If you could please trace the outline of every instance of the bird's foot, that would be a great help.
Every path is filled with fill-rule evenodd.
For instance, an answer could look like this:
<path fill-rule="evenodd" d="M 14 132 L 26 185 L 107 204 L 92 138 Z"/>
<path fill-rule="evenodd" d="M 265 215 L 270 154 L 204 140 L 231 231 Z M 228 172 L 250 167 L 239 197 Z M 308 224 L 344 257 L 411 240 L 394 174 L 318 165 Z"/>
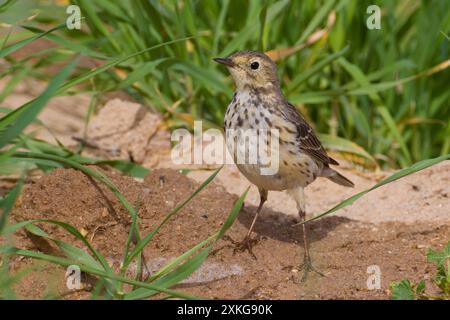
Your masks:
<path fill-rule="evenodd" d="M 253 247 L 259 240 L 255 238 L 251 238 L 250 236 L 246 236 L 242 241 L 235 243 L 234 253 L 248 251 L 251 256 L 256 260 L 257 259 L 255 254 L 253 252 Z"/>
<path fill-rule="evenodd" d="M 304 283 L 307 279 L 308 276 L 310 272 L 312 272 L 316 273 L 321 276 L 324 277 L 325 275 L 314 267 L 312 263 L 312 261 L 309 255 L 305 255 L 303 264 L 299 267 L 299 271 L 303 271 L 303 274 L 300 280 L 301 283 Z"/>
<path fill-rule="evenodd" d="M 240 252 L 248 251 L 251 256 L 256 260 L 256 256 L 253 252 L 253 246 L 260 241 L 256 238 L 252 238 L 248 235 L 241 241 L 236 241 L 231 238 L 232 237 L 227 237 L 227 241 L 228 239 L 234 246 L 234 248 L 233 253 Z"/>

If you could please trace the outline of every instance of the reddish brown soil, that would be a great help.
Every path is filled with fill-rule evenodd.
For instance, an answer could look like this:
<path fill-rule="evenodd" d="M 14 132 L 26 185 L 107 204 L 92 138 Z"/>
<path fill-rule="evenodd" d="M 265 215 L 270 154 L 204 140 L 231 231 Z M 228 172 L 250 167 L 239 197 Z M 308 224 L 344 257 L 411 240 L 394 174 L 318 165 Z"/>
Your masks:
<path fill-rule="evenodd" d="M 325 278 L 312 273 L 305 283 L 297 283 L 301 271 L 297 270 L 303 255 L 301 227 L 292 227 L 292 220 L 270 218 L 278 215 L 274 212 L 262 216 L 256 225 L 256 233 L 260 241 L 254 247 L 255 259 L 245 252 L 235 254 L 230 241 L 221 239 L 216 245 L 215 250 L 200 270 L 175 289 L 210 298 L 251 299 L 389 299 L 389 283 L 407 277 L 415 281 L 426 278 L 430 290 L 435 290 L 430 279 L 435 271 L 433 266 L 427 264 L 425 256 L 428 247 L 439 249 L 450 239 L 450 226 L 433 223 L 419 223 L 408 225 L 396 222 L 382 223 L 375 225 L 359 222 L 342 217 L 332 216 L 310 223 L 308 229 L 312 255 L 317 268 L 324 273 Z M 86 234 L 96 248 L 117 265 L 122 255 L 130 224 L 129 215 L 112 193 L 101 184 L 72 169 L 58 169 L 34 182 L 27 184 L 12 215 L 13 221 L 42 218 L 60 220 L 71 224 Z M 226 218 L 237 197 L 226 192 L 222 186 L 212 183 L 167 224 L 150 243 L 144 252 L 150 270 L 154 270 L 169 259 L 181 254 L 219 229 Z M 195 190 L 197 183 L 172 169 L 155 170 L 140 182 L 112 171 L 106 172 L 132 205 L 139 206 L 140 226 L 141 234 L 145 235 L 152 230 L 168 212 Z M 34 271 L 29 274 L 15 287 L 19 296 L 29 298 L 53 297 L 60 294 L 69 299 L 89 298 L 89 291 L 71 292 L 65 289 L 64 269 L 17 256 L 12 262 L 13 273 L 31 266 Z M 15 235 L 14 240 L 17 246 L 59 255 L 54 246 L 40 238 L 22 232 Z M 238 241 L 245 236 L 256 207 L 251 206 L 243 209 L 236 222 L 226 235 Z M 367 266 L 378 265 L 381 270 L 381 290 L 367 290 Z M 51 236 L 81 246 L 80 242 L 59 227 L 40 224 Z"/>

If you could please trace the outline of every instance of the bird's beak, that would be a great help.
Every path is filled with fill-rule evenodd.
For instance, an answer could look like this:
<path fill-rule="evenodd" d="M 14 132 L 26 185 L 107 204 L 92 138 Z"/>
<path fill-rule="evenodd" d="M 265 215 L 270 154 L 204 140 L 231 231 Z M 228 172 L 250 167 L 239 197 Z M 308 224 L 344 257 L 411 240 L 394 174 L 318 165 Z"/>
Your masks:
<path fill-rule="evenodd" d="M 214 58 L 213 60 L 218 63 L 222 64 L 228 67 L 232 67 L 231 68 L 235 66 L 232 60 L 228 58 Z"/>

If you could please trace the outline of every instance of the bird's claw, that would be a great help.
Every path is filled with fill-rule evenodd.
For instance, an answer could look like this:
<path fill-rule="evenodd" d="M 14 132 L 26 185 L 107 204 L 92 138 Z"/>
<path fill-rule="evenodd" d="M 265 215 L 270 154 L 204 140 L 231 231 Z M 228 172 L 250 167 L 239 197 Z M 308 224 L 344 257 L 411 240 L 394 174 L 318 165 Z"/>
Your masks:
<path fill-rule="evenodd" d="M 240 252 L 248 251 L 251 256 L 256 260 L 257 259 L 255 254 L 254 254 L 252 249 L 255 244 L 259 241 L 257 238 L 251 238 L 250 236 L 246 236 L 242 241 L 236 241 L 231 238 L 232 237 L 227 237 L 227 241 L 228 239 L 234 246 L 233 254 L 237 254 L 235 253 Z"/>
<path fill-rule="evenodd" d="M 303 274 L 300 280 L 301 283 L 304 283 L 306 280 L 310 272 L 312 272 L 316 273 L 321 276 L 324 277 L 325 275 L 314 267 L 311 260 L 310 256 L 305 256 L 303 264 L 299 267 L 299 271 L 303 271 Z"/>

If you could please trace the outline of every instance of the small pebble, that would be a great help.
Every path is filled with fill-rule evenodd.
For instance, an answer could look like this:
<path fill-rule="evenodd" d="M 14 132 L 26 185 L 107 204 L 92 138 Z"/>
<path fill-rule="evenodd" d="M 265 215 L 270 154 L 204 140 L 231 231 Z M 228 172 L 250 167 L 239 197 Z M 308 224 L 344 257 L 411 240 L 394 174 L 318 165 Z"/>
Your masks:
<path fill-rule="evenodd" d="M 86 236 L 88 233 L 88 231 L 83 228 L 82 229 L 81 227 L 80 232 L 83 237 L 87 237 Z"/>

